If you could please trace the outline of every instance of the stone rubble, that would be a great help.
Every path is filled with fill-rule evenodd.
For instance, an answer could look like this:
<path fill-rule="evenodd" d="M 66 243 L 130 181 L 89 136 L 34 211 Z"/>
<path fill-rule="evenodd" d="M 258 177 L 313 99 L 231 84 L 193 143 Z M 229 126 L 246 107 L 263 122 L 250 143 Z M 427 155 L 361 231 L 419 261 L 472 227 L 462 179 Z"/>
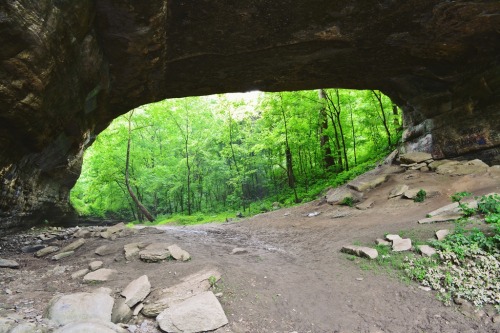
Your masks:
<path fill-rule="evenodd" d="M 361 257 L 364 257 L 370 259 L 376 259 L 378 256 L 378 251 L 375 249 L 367 247 L 357 246 L 352 245 L 342 246 L 341 252 L 342 252 L 354 255 Z"/>

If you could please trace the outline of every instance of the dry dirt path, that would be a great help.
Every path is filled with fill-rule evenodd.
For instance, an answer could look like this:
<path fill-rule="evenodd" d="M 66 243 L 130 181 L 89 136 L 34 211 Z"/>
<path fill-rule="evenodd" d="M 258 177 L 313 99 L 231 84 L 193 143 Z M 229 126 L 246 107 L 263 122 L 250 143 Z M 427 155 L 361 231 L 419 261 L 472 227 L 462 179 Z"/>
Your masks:
<path fill-rule="evenodd" d="M 343 245 L 357 243 L 369 244 L 386 233 L 405 233 L 423 238 L 432 236 L 433 232 L 449 225 L 445 224 L 420 226 L 415 222 L 432 210 L 449 203 L 449 196 L 458 191 L 468 190 L 478 195 L 500 190 L 500 181 L 486 176 L 447 177 L 431 173 L 393 174 L 387 183 L 367 194 L 376 201 L 374 207 L 365 211 L 313 202 L 293 208 L 280 210 L 256 216 L 237 223 L 214 224 L 189 227 L 164 227 L 154 231 L 148 229 L 135 235 L 111 241 L 99 238 L 91 239 L 73 256 L 54 263 L 48 259 L 37 259 L 28 254 L 4 253 L 1 257 L 18 260 L 22 267 L 18 270 L 0 270 L 0 311 L 14 311 L 25 316 L 40 316 L 48 301 L 56 294 L 89 291 L 101 286 L 108 287 L 118 293 L 132 280 L 147 273 L 153 288 L 163 288 L 175 284 L 183 277 L 206 267 L 217 267 L 223 275 L 219 287 L 224 294 L 220 300 L 229 319 L 229 324 L 216 332 L 298 332 L 387 332 L 498 332 L 500 328 L 488 318 L 477 319 L 464 316 L 454 306 L 446 307 L 436 299 L 436 293 L 419 290 L 416 284 L 404 282 L 384 271 L 362 269 L 360 263 L 350 260 L 339 251 Z M 188 262 L 145 263 L 138 260 L 126 263 L 121 252 L 125 244 L 139 241 L 175 243 L 190 252 L 193 258 Z M 115 279 L 98 286 L 85 284 L 70 278 L 71 273 L 83 268 L 92 260 L 103 260 L 104 266 L 120 272 Z M 437 189 L 441 194 L 420 204 L 398 198 L 387 200 L 387 194 L 394 185 L 406 181 L 410 186 Z M 111 254 L 101 257 L 94 255 L 93 250 L 104 243 L 116 249 Z M 241 254 L 231 254 L 233 248 L 244 248 L 249 252 Z M 152 326 L 144 327 L 141 332 L 160 332 Z M 310 212 L 320 212 L 316 217 L 305 217 Z M 13 293 L 6 294 L 7 289 Z"/>

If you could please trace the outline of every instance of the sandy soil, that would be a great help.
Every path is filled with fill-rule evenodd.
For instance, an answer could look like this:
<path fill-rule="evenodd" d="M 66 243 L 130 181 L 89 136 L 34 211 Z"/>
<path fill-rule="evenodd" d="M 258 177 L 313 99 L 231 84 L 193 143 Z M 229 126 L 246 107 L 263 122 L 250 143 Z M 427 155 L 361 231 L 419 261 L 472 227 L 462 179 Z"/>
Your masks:
<path fill-rule="evenodd" d="M 224 294 L 220 301 L 231 323 L 216 332 L 371 332 L 500 332 L 500 324 L 494 324 L 488 315 L 478 318 L 463 315 L 456 306 L 446 307 L 436 298 L 436 293 L 423 291 L 415 284 L 405 282 L 383 270 L 363 270 L 359 261 L 353 261 L 339 251 L 343 245 L 356 243 L 371 244 L 386 233 L 408 233 L 423 239 L 430 238 L 436 230 L 447 228 L 450 224 L 419 225 L 415 222 L 431 211 L 449 203 L 449 196 L 455 192 L 467 190 L 477 195 L 500 191 L 500 180 L 487 175 L 452 177 L 415 171 L 391 175 L 388 182 L 367 193 L 367 197 L 375 200 L 374 208 L 364 211 L 314 202 L 295 207 L 258 215 L 240 222 L 183 227 L 164 227 L 159 230 L 144 229 L 136 235 L 115 240 L 91 239 L 71 257 L 65 258 L 58 262 L 34 258 L 32 254 L 24 254 L 3 250 L 0 257 L 17 260 L 22 266 L 20 270 L 0 269 L 0 315 L 15 312 L 26 318 L 40 318 L 47 303 L 55 294 L 94 290 L 99 286 L 109 287 L 118 294 L 129 282 L 143 274 L 147 274 L 154 288 L 164 288 L 174 284 L 182 277 L 206 267 L 217 267 L 223 275 L 219 287 Z M 145 263 L 138 261 L 125 262 L 122 251 L 124 244 L 138 241 L 158 241 L 176 243 L 192 255 L 193 259 L 188 262 Z M 86 267 L 92 260 L 103 260 L 105 267 L 120 271 L 116 279 L 98 286 L 85 284 L 70 278 L 71 273 Z M 437 189 L 441 194 L 422 203 L 417 203 L 399 198 L 387 199 L 387 194 L 397 183 L 405 183 L 414 188 Z M 103 244 L 111 245 L 116 249 L 115 253 L 102 257 L 94 255 L 94 249 Z M 147 322 L 137 332 L 158 332 L 153 322 Z M 247 248 L 248 253 L 237 255 L 230 254 L 235 247 Z M 139 325 L 147 319 L 140 316 L 135 321 Z M 306 217 L 311 212 L 320 212 L 316 217 Z"/>

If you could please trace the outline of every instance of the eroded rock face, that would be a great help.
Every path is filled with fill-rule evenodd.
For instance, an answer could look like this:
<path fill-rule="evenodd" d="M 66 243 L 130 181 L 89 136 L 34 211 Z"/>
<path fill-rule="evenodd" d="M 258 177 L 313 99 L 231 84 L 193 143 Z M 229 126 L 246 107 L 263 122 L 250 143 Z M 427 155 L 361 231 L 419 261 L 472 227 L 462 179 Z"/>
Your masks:
<path fill-rule="evenodd" d="M 166 98 L 257 89 L 271 91 L 336 87 L 382 90 L 404 109 L 406 151 L 418 150 L 432 153 L 434 158 L 464 156 L 500 164 L 500 67 L 497 62 L 500 51 L 500 3 L 493 1 L 388 1 L 366 2 L 310 0 L 262 1 L 211 1 L 53 0 L 16 0 L 0 2 L 0 199 L 1 228 L 16 224 L 25 227 L 46 219 L 51 221 L 72 219 L 72 210 L 68 204 L 68 193 L 79 175 L 83 151 L 114 117 L 142 104 Z"/>

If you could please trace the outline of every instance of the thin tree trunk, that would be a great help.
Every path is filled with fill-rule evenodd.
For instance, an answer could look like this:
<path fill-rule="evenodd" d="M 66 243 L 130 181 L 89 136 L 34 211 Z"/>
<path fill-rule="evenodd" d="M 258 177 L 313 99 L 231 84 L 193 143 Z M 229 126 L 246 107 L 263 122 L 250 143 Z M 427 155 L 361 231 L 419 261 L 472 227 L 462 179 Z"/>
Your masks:
<path fill-rule="evenodd" d="M 381 117 L 384 129 L 385 129 L 387 137 L 388 142 L 388 146 L 391 147 L 392 145 L 391 140 L 391 136 L 390 131 L 388 127 L 386 115 L 385 114 L 383 105 L 382 100 L 382 95 L 380 91 L 378 95 L 376 92 L 377 91 L 371 90 L 372 94 L 374 95 L 378 102 L 381 112 Z"/>
<path fill-rule="evenodd" d="M 154 218 L 149 212 L 145 206 L 144 207 L 133 191 L 130 185 L 129 178 L 130 151 L 131 141 L 131 121 L 134 111 L 131 111 L 130 115 L 128 119 L 128 134 L 127 149 L 126 156 L 125 177 L 125 181 L 127 189 L 132 199 L 138 208 L 150 222 L 154 222 Z"/>
<path fill-rule="evenodd" d="M 283 103 L 281 94 L 280 93 L 281 105 L 281 111 L 284 123 L 285 129 L 285 147 L 286 165 L 288 180 L 289 187 L 293 189 L 294 192 L 295 202 L 299 202 L 295 184 L 295 178 L 293 170 L 293 160 L 288 138 L 288 129 L 285 111 L 282 104 Z"/>
<path fill-rule="evenodd" d="M 325 106 L 322 101 L 326 99 L 325 94 L 327 93 L 323 89 L 319 89 L 319 97 L 320 101 L 323 105 L 320 111 L 320 124 L 321 122 L 320 131 L 320 146 L 324 154 L 324 169 L 327 170 L 331 168 L 335 163 L 329 142 L 329 137 L 326 133 L 328 129 L 328 119 Z"/>

